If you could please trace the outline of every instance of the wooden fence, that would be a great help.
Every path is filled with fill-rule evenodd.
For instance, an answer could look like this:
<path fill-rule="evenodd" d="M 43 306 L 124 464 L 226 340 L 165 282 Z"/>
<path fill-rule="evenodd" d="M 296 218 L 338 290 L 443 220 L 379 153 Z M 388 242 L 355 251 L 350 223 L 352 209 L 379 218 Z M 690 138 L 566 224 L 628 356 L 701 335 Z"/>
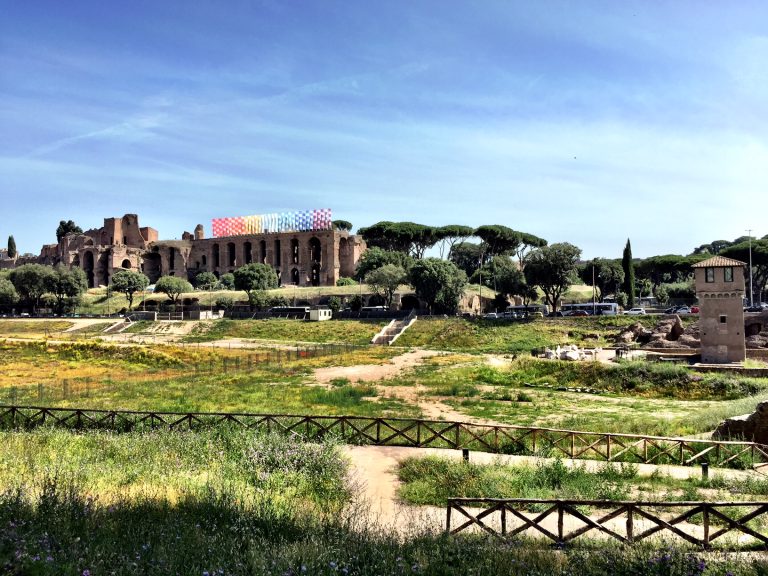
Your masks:
<path fill-rule="evenodd" d="M 354 416 L 327 416 L 236 413 L 196 413 L 108 410 L 0 405 L 0 429 L 27 429 L 48 425 L 79 429 L 103 429 L 126 431 L 154 428 L 174 430 L 234 426 L 263 431 L 291 433 L 311 440 L 331 435 L 348 444 L 464 449 L 495 453 L 656 464 L 696 465 L 707 462 L 710 466 L 744 469 L 768 464 L 768 446 L 745 441 L 720 441 L 578 431 L 415 419 Z"/>
<path fill-rule="evenodd" d="M 666 502 L 511 499 L 486 499 L 452 498 L 447 502 L 446 533 L 453 534 L 471 530 L 480 530 L 506 541 L 529 530 L 533 530 L 559 545 L 564 545 L 580 537 L 590 535 L 612 538 L 627 544 L 643 541 L 655 535 L 676 537 L 694 545 L 709 549 L 716 540 L 723 539 L 716 544 L 719 549 L 768 548 L 768 535 L 757 518 L 768 515 L 768 502 Z M 457 527 L 452 525 L 454 511 L 458 513 L 462 522 Z M 601 513 L 597 518 L 584 508 Z M 531 508 L 544 509 L 539 512 L 530 512 Z M 723 538 L 729 534 L 736 538 Z"/>

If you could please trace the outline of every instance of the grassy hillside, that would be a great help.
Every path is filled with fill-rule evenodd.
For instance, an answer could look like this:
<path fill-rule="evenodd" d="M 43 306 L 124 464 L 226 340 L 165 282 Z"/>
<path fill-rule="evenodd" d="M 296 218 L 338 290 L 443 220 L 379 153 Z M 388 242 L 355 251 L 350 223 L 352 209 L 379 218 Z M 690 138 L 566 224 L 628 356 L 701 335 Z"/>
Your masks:
<path fill-rule="evenodd" d="M 582 346 L 605 346 L 612 343 L 611 337 L 624 327 L 638 321 L 650 326 L 653 321 L 645 318 L 619 316 L 615 317 L 588 317 L 540 319 L 529 322 L 512 322 L 493 320 L 469 320 L 458 318 L 430 319 L 419 320 L 398 339 L 397 344 L 404 346 L 421 346 L 435 349 L 493 353 L 526 353 L 534 348 L 553 347 L 566 344 L 578 344 Z"/>

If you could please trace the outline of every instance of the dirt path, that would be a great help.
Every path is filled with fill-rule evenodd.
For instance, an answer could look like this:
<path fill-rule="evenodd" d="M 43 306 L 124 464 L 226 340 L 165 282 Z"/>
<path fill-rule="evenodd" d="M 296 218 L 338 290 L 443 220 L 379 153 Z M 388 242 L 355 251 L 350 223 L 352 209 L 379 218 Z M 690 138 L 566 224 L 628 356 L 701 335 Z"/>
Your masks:
<path fill-rule="evenodd" d="M 438 531 L 445 527 L 445 508 L 433 506 L 412 506 L 400 502 L 397 497 L 397 491 L 400 485 L 397 475 L 398 463 L 407 458 L 433 455 L 456 460 L 456 465 L 460 465 L 462 454 L 459 450 L 423 448 L 361 446 L 346 446 L 342 449 L 350 462 L 353 481 L 359 486 L 371 520 L 404 534 L 427 530 Z M 659 466 L 647 464 L 637 464 L 639 476 L 649 476 L 656 472 L 678 479 L 700 477 L 701 472 L 697 467 Z M 499 463 L 511 465 L 534 465 L 543 460 L 537 457 L 498 455 L 481 452 L 470 452 L 470 462 L 484 464 Z M 595 472 L 603 466 L 604 462 L 589 460 L 567 460 L 561 460 L 567 466 L 582 465 Z M 712 473 L 733 478 L 754 477 L 754 472 L 723 469 L 718 469 Z M 571 528 L 581 526 L 574 524 Z"/>
<path fill-rule="evenodd" d="M 320 384 L 326 384 L 335 379 L 346 378 L 352 382 L 376 382 L 397 376 L 407 369 L 419 365 L 424 358 L 439 355 L 438 351 L 418 349 L 414 351 L 405 353 L 395 357 L 385 364 L 363 365 L 356 365 L 352 366 L 319 368 L 314 371 L 313 380 Z"/>

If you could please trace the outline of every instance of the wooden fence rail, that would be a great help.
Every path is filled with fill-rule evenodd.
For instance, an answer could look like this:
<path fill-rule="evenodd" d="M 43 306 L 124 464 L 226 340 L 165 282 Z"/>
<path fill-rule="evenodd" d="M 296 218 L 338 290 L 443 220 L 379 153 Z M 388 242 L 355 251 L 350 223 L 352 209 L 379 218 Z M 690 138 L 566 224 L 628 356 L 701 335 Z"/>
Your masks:
<path fill-rule="evenodd" d="M 229 425 L 270 432 L 275 431 L 295 434 L 307 439 L 317 439 L 331 434 L 348 444 L 466 449 L 495 453 L 656 464 L 696 465 L 707 462 L 710 466 L 742 469 L 768 465 L 768 446 L 745 441 L 720 441 L 578 431 L 505 425 L 490 425 L 417 419 L 349 416 L 284 415 L 243 413 L 197 413 L 109 410 L 0 405 L 0 429 L 27 429 L 48 425 L 79 429 L 106 429 L 120 431 L 161 428 L 172 430 L 206 428 Z"/>
<path fill-rule="evenodd" d="M 453 498 L 448 500 L 446 516 L 446 532 L 453 535 L 465 531 L 480 530 L 506 541 L 529 530 L 533 530 L 559 545 L 564 545 L 580 537 L 591 535 L 612 538 L 627 544 L 636 543 L 655 535 L 676 537 L 696 546 L 709 549 L 715 541 L 718 548 L 726 550 L 749 548 L 768 549 L 768 534 L 758 518 L 768 516 L 768 502 L 663 502 L 512 499 L 485 499 Z M 453 527 L 453 512 L 460 514 L 461 523 Z"/>

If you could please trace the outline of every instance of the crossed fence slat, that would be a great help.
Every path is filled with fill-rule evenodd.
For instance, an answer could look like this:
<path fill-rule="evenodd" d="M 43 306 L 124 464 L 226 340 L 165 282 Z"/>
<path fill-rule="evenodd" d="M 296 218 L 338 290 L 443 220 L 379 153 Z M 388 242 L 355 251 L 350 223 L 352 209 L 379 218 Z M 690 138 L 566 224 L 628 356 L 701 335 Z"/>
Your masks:
<path fill-rule="evenodd" d="M 762 516 L 768 516 L 768 502 L 671 502 L 520 499 L 491 499 L 449 498 L 446 511 L 446 533 L 455 535 L 476 527 L 496 538 L 509 540 L 529 530 L 534 530 L 559 546 L 594 532 L 630 545 L 650 538 L 655 535 L 672 535 L 701 548 L 710 549 L 713 541 L 731 533 L 738 537 L 723 543 L 722 550 L 732 550 L 761 548 L 768 550 L 768 536 L 761 524 L 749 527 L 748 523 Z M 577 508 L 586 507 L 610 511 L 595 519 Z M 638 533 L 634 528 L 638 517 L 651 525 Z M 543 524 L 552 515 L 556 515 L 556 532 Z M 452 511 L 460 513 L 463 521 L 457 526 L 452 526 Z M 545 506 L 545 510 L 537 514 L 526 512 L 532 506 Z M 510 529 L 508 517 L 518 520 L 520 524 Z M 727 514 L 727 510 L 735 510 L 740 516 L 735 518 Z M 582 526 L 568 527 L 573 520 L 578 521 Z M 699 515 L 701 519 L 690 522 Z M 713 526 L 719 529 L 712 533 Z M 742 509 L 753 509 L 745 513 Z"/>
<path fill-rule="evenodd" d="M 98 428 L 130 431 L 139 428 L 192 429 L 225 425 L 292 434 L 306 438 L 317 438 L 334 433 L 348 443 L 418 447 L 439 447 L 476 450 L 500 453 L 557 455 L 562 457 L 646 463 L 691 465 L 707 462 L 713 466 L 728 467 L 768 466 L 768 446 L 742 441 L 721 441 L 578 431 L 506 425 L 490 425 L 421 419 L 315 415 L 236 413 L 209 413 L 109 410 L 0 405 L 0 429 L 29 428 L 44 425 L 53 425 L 71 428 Z"/>

